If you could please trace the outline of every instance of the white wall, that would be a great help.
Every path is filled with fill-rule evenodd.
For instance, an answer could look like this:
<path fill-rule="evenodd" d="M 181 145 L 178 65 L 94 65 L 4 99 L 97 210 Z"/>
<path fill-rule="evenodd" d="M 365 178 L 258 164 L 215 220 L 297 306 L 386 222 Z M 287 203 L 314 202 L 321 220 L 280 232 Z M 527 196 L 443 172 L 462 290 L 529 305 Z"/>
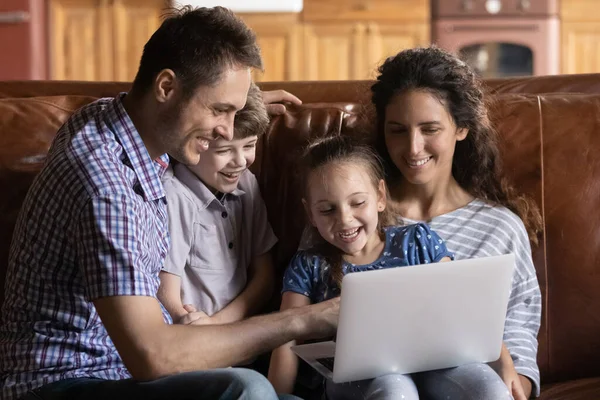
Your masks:
<path fill-rule="evenodd" d="M 221 6 L 229 8 L 237 12 L 301 12 L 303 5 L 303 0 L 178 0 L 177 3 L 182 4 L 189 4 L 195 6 L 211 7 L 216 6 Z"/>

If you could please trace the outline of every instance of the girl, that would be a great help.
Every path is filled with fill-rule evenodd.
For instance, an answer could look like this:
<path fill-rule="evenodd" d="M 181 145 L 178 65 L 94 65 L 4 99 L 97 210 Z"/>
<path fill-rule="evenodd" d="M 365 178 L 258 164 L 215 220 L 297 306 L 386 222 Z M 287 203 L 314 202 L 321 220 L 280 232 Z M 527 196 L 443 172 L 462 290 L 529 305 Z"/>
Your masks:
<path fill-rule="evenodd" d="M 538 332 L 541 316 L 541 295 L 531 256 L 530 240 L 536 244 L 541 219 L 537 206 L 531 199 L 518 194 L 503 177 L 499 164 L 498 138 L 489 121 L 480 81 L 466 64 L 454 56 L 438 48 L 408 49 L 389 59 L 379 68 L 379 75 L 372 89 L 378 129 L 379 150 L 386 163 L 388 182 L 399 212 L 405 222 L 427 221 L 441 236 L 459 259 L 514 253 L 517 257 L 504 334 L 505 347 L 500 360 L 492 365 L 516 400 L 524 400 L 532 394 L 539 395 L 539 371 L 536 361 Z M 423 374 L 419 379 L 420 389 L 445 385 L 451 393 L 461 393 L 467 375 L 457 368 L 434 374 Z M 496 398 L 491 396 L 477 396 L 471 392 L 471 398 Z M 480 378 L 472 375 L 472 382 Z"/>
<path fill-rule="evenodd" d="M 298 252 L 293 258 L 284 275 L 281 310 L 324 301 L 340 295 L 342 276 L 348 273 L 450 260 L 452 256 L 439 236 L 424 224 L 397 226 L 397 217 L 387 206 L 388 192 L 381 163 L 368 147 L 354 144 L 346 137 L 338 136 L 320 140 L 309 146 L 303 158 L 305 163 L 304 180 L 305 196 L 302 200 L 314 231 L 315 244 L 311 249 Z M 331 399 L 366 398 L 374 394 L 385 394 L 386 398 L 418 398 L 411 377 L 396 378 L 393 385 L 388 385 L 386 377 L 381 377 L 370 381 L 338 385 L 328 382 L 328 394 Z M 278 393 L 292 393 L 298 367 L 298 360 L 291 350 L 292 342 L 273 351 L 268 377 Z"/>

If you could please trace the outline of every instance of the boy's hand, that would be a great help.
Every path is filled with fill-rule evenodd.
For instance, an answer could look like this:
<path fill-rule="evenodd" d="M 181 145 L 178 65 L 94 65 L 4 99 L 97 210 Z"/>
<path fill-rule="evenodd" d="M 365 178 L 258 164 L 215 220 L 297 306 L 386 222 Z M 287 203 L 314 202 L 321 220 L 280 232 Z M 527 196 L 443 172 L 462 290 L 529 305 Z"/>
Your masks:
<path fill-rule="evenodd" d="M 202 311 L 197 311 L 195 307 L 191 304 L 187 304 L 183 306 L 188 313 L 179 319 L 178 323 L 186 325 L 202 325 L 209 324 L 210 317 Z"/>
<path fill-rule="evenodd" d="M 286 102 L 298 105 L 302 104 L 302 101 L 300 99 L 288 92 L 283 90 L 276 90 L 272 91 L 263 91 L 262 93 L 263 101 L 266 106 L 269 115 L 278 115 L 283 114 L 287 111 L 285 105 L 280 103 Z M 278 103 L 280 104 L 273 104 Z"/>

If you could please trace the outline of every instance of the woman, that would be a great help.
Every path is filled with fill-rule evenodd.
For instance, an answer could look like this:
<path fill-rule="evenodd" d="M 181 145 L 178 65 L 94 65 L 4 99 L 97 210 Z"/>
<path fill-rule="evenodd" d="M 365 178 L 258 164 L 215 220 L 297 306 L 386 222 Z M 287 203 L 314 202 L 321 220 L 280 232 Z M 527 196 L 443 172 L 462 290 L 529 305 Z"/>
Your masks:
<path fill-rule="evenodd" d="M 377 81 L 372 87 L 372 98 L 376 111 L 380 151 L 388 166 L 388 182 L 392 197 L 396 202 L 404 223 L 426 221 L 444 240 L 457 259 L 514 253 L 517 260 L 506 320 L 502 358 L 491 366 L 507 386 L 514 399 L 521 400 L 539 394 L 539 372 L 536 361 L 537 339 L 541 316 L 541 296 L 531 256 L 530 240 L 537 244 L 537 234 L 541 226 L 541 217 L 533 200 L 518 194 L 502 176 L 496 134 L 489 121 L 480 82 L 471 69 L 456 57 L 438 48 L 408 49 L 386 60 L 379 70 Z M 421 397 L 444 398 L 450 393 L 456 393 L 458 398 L 472 398 L 473 393 L 462 393 L 460 388 L 472 386 L 474 382 L 463 385 L 455 383 L 483 379 L 487 374 L 474 375 L 462 367 L 413 375 Z M 426 396 L 422 395 L 427 388 L 439 388 Z"/>

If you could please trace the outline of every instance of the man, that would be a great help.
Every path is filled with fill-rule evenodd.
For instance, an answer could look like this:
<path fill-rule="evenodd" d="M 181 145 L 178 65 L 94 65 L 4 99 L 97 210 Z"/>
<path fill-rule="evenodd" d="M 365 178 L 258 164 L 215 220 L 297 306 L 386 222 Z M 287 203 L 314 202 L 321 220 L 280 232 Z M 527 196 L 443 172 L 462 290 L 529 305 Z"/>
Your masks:
<path fill-rule="evenodd" d="M 165 197 L 160 178 L 168 163 L 167 153 L 183 164 L 196 164 L 211 140 L 220 137 L 231 140 L 235 113 L 244 106 L 251 79 L 250 68 L 263 68 L 254 34 L 228 10 L 219 7 L 211 9 L 184 9 L 166 20 L 145 46 L 140 66 L 131 91 L 112 99 L 102 99 L 77 111 L 59 131 L 49 152 L 47 162 L 28 192 L 15 229 L 10 255 L 0 337 L 0 380 L 2 399 L 32 398 L 41 399 L 157 399 L 276 398 L 274 391 L 263 376 L 250 370 L 227 368 L 291 340 L 331 335 L 335 332 L 339 303 L 335 301 L 259 317 L 228 325 L 172 325 L 170 317 L 157 299 L 158 276 L 169 246 Z M 267 101 L 299 101 L 285 92 L 265 93 Z M 190 312 L 188 322 L 199 318 Z"/>

